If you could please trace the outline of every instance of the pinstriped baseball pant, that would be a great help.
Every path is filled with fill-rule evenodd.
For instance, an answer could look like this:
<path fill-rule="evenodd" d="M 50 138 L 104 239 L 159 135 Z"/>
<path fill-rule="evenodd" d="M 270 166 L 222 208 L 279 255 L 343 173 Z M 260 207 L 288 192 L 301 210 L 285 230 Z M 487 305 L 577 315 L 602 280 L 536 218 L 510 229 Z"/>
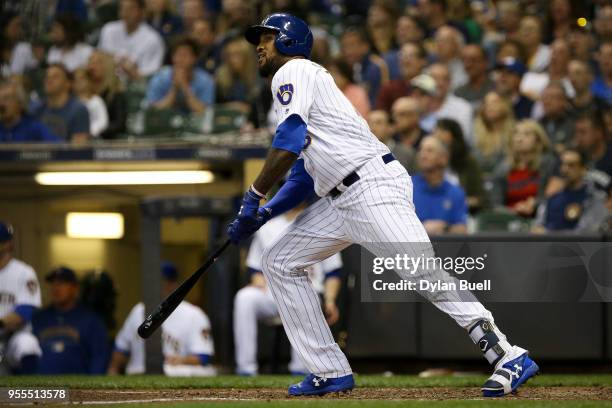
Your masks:
<path fill-rule="evenodd" d="M 262 268 L 290 341 L 309 371 L 317 375 L 332 378 L 348 375 L 352 372 L 346 357 L 335 342 L 323 315 L 317 295 L 310 283 L 304 268 L 327 258 L 354 243 L 360 244 L 377 256 L 392 257 L 399 253 L 417 257 L 425 252 L 424 256 L 433 256 L 433 250 L 424 228 L 416 215 L 412 201 L 412 183 L 408 174 L 397 160 L 384 165 L 381 157 L 376 157 L 357 170 L 361 179 L 336 198 L 324 197 L 307 208 L 285 232 L 262 254 Z M 490 312 L 469 292 L 454 293 L 446 292 L 421 292 L 425 297 L 464 328 L 481 319 L 493 320 Z M 396 271 L 403 278 L 451 281 L 455 279 L 442 270 L 419 272 L 413 276 L 406 276 L 405 271 Z"/>

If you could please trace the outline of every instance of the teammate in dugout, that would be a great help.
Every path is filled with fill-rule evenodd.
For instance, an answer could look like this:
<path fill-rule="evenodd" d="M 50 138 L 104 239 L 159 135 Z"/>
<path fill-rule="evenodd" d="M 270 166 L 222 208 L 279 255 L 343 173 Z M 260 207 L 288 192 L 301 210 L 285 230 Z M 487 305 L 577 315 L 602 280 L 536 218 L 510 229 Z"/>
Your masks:
<path fill-rule="evenodd" d="M 169 376 L 209 376 L 216 375 L 216 369 L 210 364 L 214 351 L 210 322 L 206 314 L 198 307 L 186 301 L 182 301 L 178 306 L 175 313 L 171 314 L 162 326 L 162 351 L 165 358 L 163 368 L 165 374 Z M 137 333 L 138 327 L 145 317 L 144 303 L 140 302 L 133 307 L 116 337 L 114 349 L 107 373 L 113 375 L 122 373 L 131 374 L 141 374 L 145 372 L 145 346 L 144 341 Z M 162 290 L 164 298 L 177 288 L 178 272 L 175 266 L 168 262 L 163 262 L 161 271 L 163 285 Z"/>
<path fill-rule="evenodd" d="M 310 373 L 303 381 L 289 387 L 289 395 L 319 395 L 350 390 L 355 386 L 352 371 L 347 359 L 335 342 L 305 271 L 306 267 L 325 259 L 354 243 L 360 244 L 378 256 L 391 257 L 398 253 L 410 256 L 434 256 L 433 250 L 426 232 L 415 213 L 410 176 L 389 151 L 371 132 L 366 123 L 340 91 L 327 71 L 309 59 L 312 46 L 312 33 L 305 22 L 288 14 L 273 14 L 246 31 L 246 39 L 256 46 L 260 75 L 273 78 L 271 86 L 278 126 L 263 169 L 245 195 L 236 219 L 228 227 L 228 234 L 234 244 L 246 239 L 271 218 L 296 206 L 313 191 L 321 198 L 308 207 L 262 255 L 262 269 L 289 338 Z M 420 293 L 458 323 L 480 347 L 494 372 L 482 387 L 484 396 L 502 396 L 515 390 L 540 370 L 525 349 L 511 345 L 494 323 L 492 314 L 470 293 L 446 292 Z M 456 280 L 442 270 L 416 273 L 413 277 L 396 270 L 405 279 L 435 279 Z M 272 199 L 260 208 L 260 202 L 273 185 L 291 169 L 288 180 Z"/>
<path fill-rule="evenodd" d="M 234 332 L 236 361 L 238 375 L 256 375 L 258 371 L 257 360 L 257 320 L 279 318 L 279 312 L 261 271 L 262 267 L 261 262 L 263 251 L 275 242 L 276 238 L 291 224 L 303 209 L 305 205 L 301 205 L 273 219 L 257 232 L 251 244 L 246 261 L 251 281 L 249 285 L 239 290 L 234 298 Z M 342 262 L 340 255 L 336 254 L 323 261 L 307 268 L 308 277 L 312 282 L 316 292 L 323 297 L 323 305 L 328 324 L 332 325 L 338 321 L 339 313 L 336 303 L 336 299 L 340 289 L 341 283 L 340 277 Z M 291 349 L 291 360 L 288 367 L 290 372 L 295 375 L 307 372 L 295 348 Z"/>
<path fill-rule="evenodd" d="M 28 265 L 23 262 L 12 257 L 12 252 L 14 247 L 13 238 L 14 232 L 12 227 L 9 223 L 0 222 L 0 376 L 3 372 L 2 366 L 7 365 L 11 374 L 35 374 L 38 368 L 39 359 L 42 353 L 39 343 L 31 332 L 31 323 L 32 316 L 36 309 L 41 306 L 41 300 L 40 289 L 35 271 Z"/>

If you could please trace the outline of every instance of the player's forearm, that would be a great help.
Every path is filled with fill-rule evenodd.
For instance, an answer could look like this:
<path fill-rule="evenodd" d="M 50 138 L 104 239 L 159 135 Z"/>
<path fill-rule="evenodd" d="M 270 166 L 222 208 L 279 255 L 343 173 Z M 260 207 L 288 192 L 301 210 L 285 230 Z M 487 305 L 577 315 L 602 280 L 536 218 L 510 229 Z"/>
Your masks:
<path fill-rule="evenodd" d="M 128 361 L 128 356 L 118 351 L 113 351 L 111 359 L 107 372 L 110 375 L 117 375 L 123 373 L 125 367 Z"/>
<path fill-rule="evenodd" d="M 324 301 L 327 303 L 335 303 L 341 287 L 341 279 L 337 277 L 330 277 L 325 280 L 325 286 Z"/>
<path fill-rule="evenodd" d="M 13 332 L 19 330 L 23 326 L 25 322 L 23 318 L 19 314 L 12 312 L 2 318 L 2 323 L 0 324 L 6 331 Z"/>
<path fill-rule="evenodd" d="M 276 182 L 280 181 L 282 178 L 289 170 L 297 159 L 298 155 L 289 151 L 273 148 L 271 148 L 267 156 L 263 169 L 253 184 L 255 189 L 262 194 L 266 194 Z"/>

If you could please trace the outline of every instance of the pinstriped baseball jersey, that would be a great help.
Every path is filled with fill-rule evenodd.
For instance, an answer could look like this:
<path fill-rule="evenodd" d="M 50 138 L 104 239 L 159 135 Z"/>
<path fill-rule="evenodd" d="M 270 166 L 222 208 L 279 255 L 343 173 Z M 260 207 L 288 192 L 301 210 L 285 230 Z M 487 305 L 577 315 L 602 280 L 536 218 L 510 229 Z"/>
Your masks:
<path fill-rule="evenodd" d="M 339 184 L 349 174 L 377 155 L 383 155 L 389 152 L 388 148 L 372 134 L 365 119 L 359 115 L 353 106 L 336 85 L 331 75 L 320 65 L 305 59 L 293 59 L 284 64 L 273 77 L 271 88 L 273 97 L 273 107 L 278 125 L 291 115 L 297 113 L 307 125 L 307 134 L 305 146 L 300 156 L 304 158 L 305 168 L 314 181 L 315 192 L 322 197 Z"/>
<path fill-rule="evenodd" d="M 23 262 L 16 259 L 11 259 L 5 267 L 0 270 L 0 318 L 13 311 L 17 305 L 29 305 L 41 307 L 41 295 L 36 274 L 32 268 Z"/>

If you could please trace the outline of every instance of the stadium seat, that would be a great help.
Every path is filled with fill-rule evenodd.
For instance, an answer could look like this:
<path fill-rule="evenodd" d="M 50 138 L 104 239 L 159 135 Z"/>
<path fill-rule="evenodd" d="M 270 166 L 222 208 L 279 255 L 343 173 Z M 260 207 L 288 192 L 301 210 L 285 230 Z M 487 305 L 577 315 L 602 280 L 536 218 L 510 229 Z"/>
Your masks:
<path fill-rule="evenodd" d="M 226 107 L 223 105 L 215 105 L 214 109 L 212 129 L 212 133 L 221 133 L 235 131 L 239 130 L 245 122 L 246 118 L 245 114 L 239 110 Z"/>
<path fill-rule="evenodd" d="M 487 211 L 481 213 L 476 216 L 476 232 L 497 231 L 524 232 L 528 232 L 531 224 L 531 220 L 516 215 L 503 210 L 493 210 Z"/>

